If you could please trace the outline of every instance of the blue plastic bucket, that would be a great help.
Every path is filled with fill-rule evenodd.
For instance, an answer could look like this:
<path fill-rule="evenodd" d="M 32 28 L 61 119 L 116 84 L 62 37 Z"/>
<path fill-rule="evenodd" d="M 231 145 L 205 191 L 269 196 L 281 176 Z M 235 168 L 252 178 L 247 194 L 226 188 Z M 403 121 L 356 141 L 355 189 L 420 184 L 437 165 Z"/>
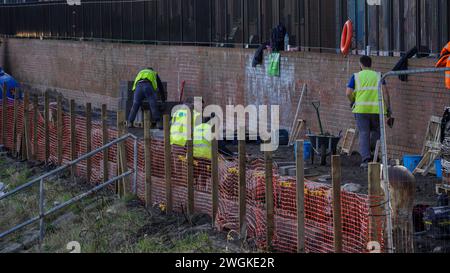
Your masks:
<path fill-rule="evenodd" d="M 310 141 L 304 141 L 303 154 L 303 158 L 304 160 L 308 160 L 311 156 L 311 154 L 312 146 Z M 297 143 L 294 144 L 295 153 L 295 157 L 296 159 L 297 151 Z"/>
<path fill-rule="evenodd" d="M 438 159 L 436 160 L 435 161 L 436 176 L 439 178 L 442 178 L 442 168 L 441 159 Z"/>
<path fill-rule="evenodd" d="M 409 171 L 414 172 L 415 169 L 422 159 L 423 157 L 420 155 L 404 155 L 403 158 L 403 164 Z"/>

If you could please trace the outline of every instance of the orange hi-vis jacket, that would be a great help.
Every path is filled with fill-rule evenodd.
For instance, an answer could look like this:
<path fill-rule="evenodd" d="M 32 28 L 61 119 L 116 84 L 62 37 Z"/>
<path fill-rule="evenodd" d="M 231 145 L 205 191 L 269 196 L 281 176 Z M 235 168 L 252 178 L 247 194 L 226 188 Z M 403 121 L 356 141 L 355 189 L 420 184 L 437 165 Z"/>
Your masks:
<path fill-rule="evenodd" d="M 439 60 L 436 65 L 437 68 L 441 68 L 445 67 L 450 68 L 450 42 L 442 49 L 441 54 Z M 445 83 L 447 88 L 450 89 L 450 71 L 446 71 L 445 74 Z"/>

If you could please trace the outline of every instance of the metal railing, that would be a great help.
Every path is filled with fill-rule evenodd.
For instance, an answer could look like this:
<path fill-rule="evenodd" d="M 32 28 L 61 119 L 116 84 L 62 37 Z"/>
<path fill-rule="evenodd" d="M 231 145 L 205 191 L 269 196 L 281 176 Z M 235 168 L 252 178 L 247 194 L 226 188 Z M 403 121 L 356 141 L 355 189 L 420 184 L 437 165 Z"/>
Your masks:
<path fill-rule="evenodd" d="M 21 223 L 4 232 L 0 233 L 0 239 L 31 224 L 39 221 L 39 238 L 41 242 L 44 236 L 44 218 L 76 202 L 81 200 L 90 195 L 108 186 L 121 179 L 133 174 L 132 185 L 132 191 L 135 195 L 137 191 L 137 175 L 138 139 L 135 135 L 128 133 L 114 140 L 109 143 L 90 152 L 72 161 L 30 181 L 6 193 L 0 197 L 0 201 L 12 196 L 23 190 L 29 188 L 39 182 L 39 215 Z M 134 161 L 133 169 L 123 173 L 79 195 L 74 197 L 67 201 L 55 206 L 47 211 L 45 209 L 45 190 L 44 185 L 45 179 L 71 167 L 80 162 L 116 144 L 126 141 L 129 137 L 134 140 L 133 151 L 134 155 L 133 156 Z"/>
<path fill-rule="evenodd" d="M 393 229 L 391 209 L 391 205 L 389 184 L 389 180 L 388 169 L 389 171 L 388 160 L 386 138 L 385 126 L 384 103 L 382 88 L 382 84 L 386 78 L 394 76 L 405 75 L 410 75 L 430 73 L 440 73 L 450 71 L 450 68 L 428 68 L 424 69 L 420 69 L 399 71 L 392 71 L 388 72 L 382 76 L 379 82 L 378 88 L 379 102 L 380 124 L 380 137 L 382 156 L 382 181 L 384 189 L 385 195 L 385 202 L 387 242 L 388 253 L 394 253 L 395 247 L 393 244 Z"/>

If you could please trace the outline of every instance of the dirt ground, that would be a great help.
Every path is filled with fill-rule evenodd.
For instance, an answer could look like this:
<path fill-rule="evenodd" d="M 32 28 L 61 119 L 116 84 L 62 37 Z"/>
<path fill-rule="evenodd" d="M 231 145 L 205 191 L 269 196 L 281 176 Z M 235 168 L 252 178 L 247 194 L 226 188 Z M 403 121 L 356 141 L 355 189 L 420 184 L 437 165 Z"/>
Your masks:
<path fill-rule="evenodd" d="M 351 156 L 343 155 L 341 157 L 342 184 L 352 183 L 361 185 L 360 193 L 368 194 L 368 173 L 367 169 L 360 168 L 361 158 L 357 152 L 354 152 Z M 415 204 L 435 205 L 437 201 L 437 196 L 435 190 L 435 185 L 441 181 L 435 176 L 430 174 L 429 176 L 416 175 L 416 189 Z M 313 165 L 309 159 L 305 161 L 305 174 L 307 179 L 313 181 L 322 183 L 331 184 L 331 174 L 330 157 L 327 158 L 327 166 L 321 166 L 317 155 Z M 294 148 L 293 146 L 280 146 L 278 150 L 273 153 L 273 160 L 279 167 L 284 166 L 295 165 Z M 259 145 L 249 144 L 246 147 L 246 151 L 249 158 L 263 157 Z M 228 146 L 229 150 L 237 151 L 237 147 Z"/>

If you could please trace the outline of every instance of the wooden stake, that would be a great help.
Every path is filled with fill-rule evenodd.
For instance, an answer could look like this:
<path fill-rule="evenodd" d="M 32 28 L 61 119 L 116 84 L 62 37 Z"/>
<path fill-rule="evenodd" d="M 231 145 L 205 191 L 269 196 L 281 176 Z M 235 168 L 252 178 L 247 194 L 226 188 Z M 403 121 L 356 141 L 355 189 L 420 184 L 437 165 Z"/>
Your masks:
<path fill-rule="evenodd" d="M 215 225 L 218 210 L 219 194 L 219 184 L 218 167 L 219 169 L 218 162 L 218 141 L 215 137 L 212 141 L 212 145 L 211 168 L 212 190 L 212 227 L 216 226 Z"/>
<path fill-rule="evenodd" d="M 188 122 L 190 119 L 190 131 L 188 127 L 188 131 L 190 134 L 186 143 L 187 151 L 187 189 L 188 193 L 187 208 L 187 212 L 190 217 L 194 214 L 194 170 L 193 147 L 193 135 L 194 127 L 193 118 L 188 115 Z"/>
<path fill-rule="evenodd" d="M 126 147 L 124 142 L 122 142 L 118 144 L 118 162 L 119 166 L 120 174 L 128 171 L 127 162 L 127 156 Z M 121 110 L 120 109 L 117 113 L 117 118 L 118 136 L 120 137 L 126 134 L 127 131 L 125 127 L 125 122 L 126 118 L 125 116 L 125 112 Z M 123 197 L 129 192 L 128 183 L 129 180 L 125 177 L 120 184 L 119 182 L 119 194 Z"/>
<path fill-rule="evenodd" d="M 101 112 L 102 124 L 102 146 L 106 145 L 109 141 L 108 129 L 107 120 L 107 105 L 103 103 Z M 104 182 L 108 181 L 109 175 L 109 166 L 108 162 L 109 158 L 109 148 L 108 148 L 103 151 L 103 180 Z"/>
<path fill-rule="evenodd" d="M 13 151 L 13 156 L 16 157 L 18 156 L 17 144 L 17 140 L 18 124 L 17 126 L 18 120 L 18 101 L 19 103 L 18 96 L 18 90 L 16 90 L 16 92 L 14 96 L 14 101 L 13 120 L 13 146 L 12 153 Z"/>
<path fill-rule="evenodd" d="M 304 143 L 303 139 L 296 142 L 297 146 L 296 161 L 296 186 L 297 220 L 297 253 L 305 253 L 305 194 L 304 167 L 304 160 L 303 155 Z"/>
<path fill-rule="evenodd" d="M 38 100 L 38 96 L 36 95 L 34 95 L 33 100 L 33 159 L 36 160 L 38 159 L 38 146 L 39 148 L 38 141 L 38 113 L 39 109 Z"/>
<path fill-rule="evenodd" d="M 336 253 L 342 253 L 342 224 L 341 201 L 341 163 L 340 156 L 336 155 L 332 155 L 332 177 L 333 199 L 333 212 L 334 234 L 334 248 Z"/>
<path fill-rule="evenodd" d="M 268 250 L 272 252 L 272 243 L 274 231 L 274 209 L 273 186 L 273 166 L 272 151 L 267 151 L 263 154 L 265 154 L 265 191 L 266 209 L 267 229 L 266 238 Z"/>
<path fill-rule="evenodd" d="M 145 171 L 145 203 L 146 207 L 151 207 L 152 205 L 152 193 L 151 186 L 152 188 L 151 173 L 151 136 L 150 131 L 151 125 L 150 110 L 144 110 L 144 149 Z"/>
<path fill-rule="evenodd" d="M 383 210 L 383 204 L 384 198 L 380 198 L 383 196 L 383 191 L 381 187 L 381 164 L 377 163 L 369 163 L 368 170 L 368 187 L 370 206 L 370 212 L 369 225 L 371 230 L 370 237 L 370 241 L 377 242 L 381 244 L 380 240 L 382 235 L 381 225 Z"/>
<path fill-rule="evenodd" d="M 7 139 L 6 131 L 7 125 L 6 126 L 7 120 L 8 105 L 7 102 L 8 101 L 7 94 L 7 87 L 6 83 L 4 83 L 2 89 L 2 144 L 5 145 L 6 145 Z"/>
<path fill-rule="evenodd" d="M 57 101 L 57 153 L 58 165 L 62 165 L 63 157 L 63 117 L 62 100 L 62 96 L 58 94 Z"/>
<path fill-rule="evenodd" d="M 44 101 L 45 99 L 44 106 L 44 120 L 45 140 L 45 164 L 48 165 L 48 161 L 50 156 L 50 145 L 49 126 L 49 93 L 46 91 L 44 94 Z"/>
<path fill-rule="evenodd" d="M 75 105 L 75 101 L 72 99 L 70 102 L 70 117 L 71 145 L 71 159 L 72 161 L 76 159 L 77 155 L 76 146 L 76 118 Z M 72 165 L 71 170 L 71 175 L 72 181 L 74 181 L 76 172 L 76 165 Z"/>
<path fill-rule="evenodd" d="M 25 134 L 23 130 L 22 133 L 18 136 L 20 136 L 19 147 L 18 152 L 19 150 L 20 157 L 22 160 L 26 160 L 26 153 L 27 153 L 26 149 L 26 145 Z"/>
<path fill-rule="evenodd" d="M 91 103 L 87 103 L 86 106 L 86 153 L 88 153 L 92 151 L 92 108 Z M 91 179 L 92 169 L 92 159 L 90 156 L 86 161 L 86 165 L 87 183 L 90 183 Z"/>
<path fill-rule="evenodd" d="M 166 193 L 166 207 L 167 213 L 172 213 L 173 206 L 172 199 L 172 193 L 171 170 L 171 153 L 170 136 L 170 132 L 169 115 L 164 115 L 163 119 L 164 139 L 164 159 L 165 171 Z"/>
<path fill-rule="evenodd" d="M 24 128 L 24 145 L 25 151 L 24 156 L 25 154 L 25 160 L 31 160 L 32 156 L 31 150 L 30 139 L 30 127 L 29 106 L 29 93 L 24 91 L 23 114 L 24 122 L 23 120 Z"/>
<path fill-rule="evenodd" d="M 242 241 L 246 236 L 246 154 L 245 139 L 243 140 L 238 140 L 239 167 L 239 193 L 238 198 L 239 196 L 239 229 Z"/>

